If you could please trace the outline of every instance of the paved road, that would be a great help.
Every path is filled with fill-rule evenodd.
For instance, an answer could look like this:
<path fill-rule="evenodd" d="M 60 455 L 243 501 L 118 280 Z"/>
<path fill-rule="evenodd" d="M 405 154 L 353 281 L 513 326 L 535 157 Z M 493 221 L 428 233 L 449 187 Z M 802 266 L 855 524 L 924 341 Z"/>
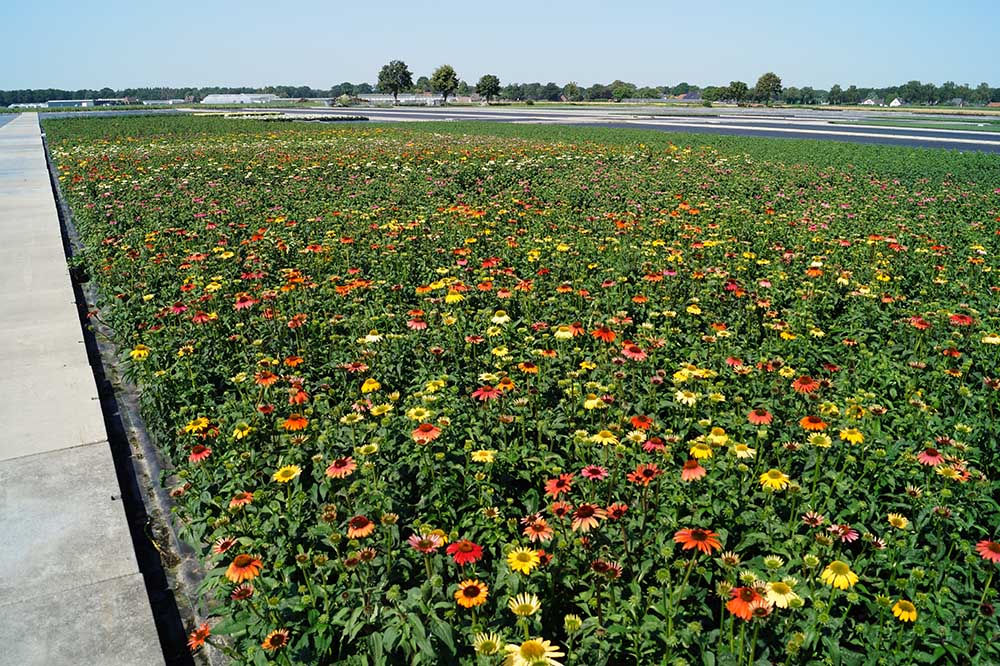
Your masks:
<path fill-rule="evenodd" d="M 859 121 L 881 119 L 881 115 L 855 111 L 841 112 L 771 109 L 662 109 L 638 107 L 633 109 L 604 108 L 557 109 L 551 108 L 424 108 L 339 108 L 281 109 L 290 114 L 364 115 L 375 121 L 447 121 L 474 120 L 494 122 L 575 125 L 658 130 L 668 132 L 706 133 L 710 134 L 830 140 L 862 143 L 1000 153 L 1000 133 L 965 130 L 831 124 L 831 120 Z M 963 122 L 975 122 L 966 117 Z"/>
<path fill-rule="evenodd" d="M 0 113 L 0 127 L 1 127 L 16 118 L 20 114 L 10 113 Z"/>

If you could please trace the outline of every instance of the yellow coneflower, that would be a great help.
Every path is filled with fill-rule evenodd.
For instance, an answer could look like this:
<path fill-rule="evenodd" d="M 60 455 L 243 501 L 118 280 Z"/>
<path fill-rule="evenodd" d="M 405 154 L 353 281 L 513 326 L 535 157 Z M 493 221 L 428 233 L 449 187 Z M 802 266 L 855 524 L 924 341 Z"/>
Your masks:
<path fill-rule="evenodd" d="M 912 622 L 916 620 L 917 616 L 917 611 L 914 604 L 907 600 L 901 599 L 896 602 L 892 609 L 894 616 L 903 622 Z"/>
<path fill-rule="evenodd" d="M 143 344 L 138 344 L 128 353 L 133 360 L 140 361 L 144 360 L 149 357 L 151 349 L 147 346 Z"/>
<path fill-rule="evenodd" d="M 833 587 L 844 590 L 849 588 L 858 582 L 859 578 L 850 568 L 848 564 L 839 560 L 834 560 L 825 568 L 821 574 L 821 580 L 825 583 Z"/>
<path fill-rule="evenodd" d="M 848 428 L 850 429 L 841 430 L 839 434 L 841 440 L 843 440 L 853 444 L 859 444 L 864 442 L 864 436 L 857 428 Z"/>
<path fill-rule="evenodd" d="M 541 608 L 541 604 L 539 599 L 535 594 L 529 593 L 523 593 L 510 599 L 508 605 L 511 612 L 520 617 L 528 617 L 538 612 Z"/>
<path fill-rule="evenodd" d="M 778 491 L 784 489 L 789 483 L 789 477 L 779 470 L 773 468 L 760 476 L 760 482 L 763 487 Z"/>
<path fill-rule="evenodd" d="M 909 520 L 900 514 L 896 513 L 888 513 L 887 519 L 890 525 L 898 529 L 906 529 L 909 524 Z"/>
<path fill-rule="evenodd" d="M 501 639 L 499 635 L 495 633 L 488 633 L 482 632 L 475 635 L 473 645 L 474 649 L 477 654 L 485 656 L 491 656 L 497 654 L 500 650 L 502 646 Z"/>
<path fill-rule="evenodd" d="M 516 548 L 507 555 L 507 561 L 512 570 L 526 574 L 530 574 L 531 571 L 539 565 L 540 559 L 536 550 L 527 548 Z"/>
<path fill-rule="evenodd" d="M 695 442 L 690 448 L 689 452 L 692 457 L 699 460 L 702 459 L 711 458 L 713 454 L 713 450 L 711 446 L 705 442 Z"/>
<path fill-rule="evenodd" d="M 562 666 L 560 662 L 556 661 L 556 658 L 565 656 L 557 646 L 546 640 L 539 638 L 537 639 L 530 639 L 520 644 L 508 644 L 505 648 L 506 655 L 503 666 Z"/>
<path fill-rule="evenodd" d="M 471 458 L 474 462 L 483 463 L 490 463 L 494 462 L 496 450 L 478 450 L 471 453 Z"/>
<path fill-rule="evenodd" d="M 794 591 L 792 587 L 789 583 L 783 581 L 767 582 L 765 597 L 771 603 L 779 608 L 787 608 L 793 600 L 801 598 Z"/>
<path fill-rule="evenodd" d="M 616 445 L 619 443 L 619 439 L 612 433 L 608 430 L 602 430 L 588 438 L 591 442 L 606 445 Z"/>
<path fill-rule="evenodd" d="M 301 474 L 301 468 L 296 465 L 286 465 L 275 472 L 271 479 L 279 483 L 287 483 L 296 478 Z"/>

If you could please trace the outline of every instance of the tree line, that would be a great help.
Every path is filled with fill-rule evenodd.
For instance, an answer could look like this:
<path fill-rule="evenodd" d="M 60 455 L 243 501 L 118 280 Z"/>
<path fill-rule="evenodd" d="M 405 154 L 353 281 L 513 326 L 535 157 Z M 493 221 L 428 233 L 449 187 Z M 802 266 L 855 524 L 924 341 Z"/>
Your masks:
<path fill-rule="evenodd" d="M 753 86 L 741 81 L 732 81 L 725 85 L 698 86 L 684 81 L 674 85 L 640 86 L 621 80 L 584 86 L 572 81 L 561 85 L 554 82 L 512 83 L 502 84 L 498 76 L 486 73 L 473 85 L 461 79 L 451 65 L 441 65 L 430 75 L 415 78 L 405 62 L 394 59 L 379 70 L 376 84 L 344 82 L 325 89 L 306 86 L 224 87 L 165 87 L 81 89 L 77 90 L 47 89 L 0 90 L 0 106 L 18 103 L 38 103 L 56 99 L 128 98 L 141 101 L 179 99 L 198 101 L 210 94 L 267 93 L 290 99 L 350 97 L 378 92 L 397 96 L 402 93 L 438 93 L 448 97 L 476 94 L 490 101 L 497 99 L 512 101 L 620 101 L 626 99 L 657 99 L 695 94 L 705 101 L 755 102 L 795 104 L 858 104 L 870 98 L 880 99 L 887 103 L 897 97 L 910 104 L 948 104 L 957 99 L 969 104 L 1000 102 L 1000 90 L 984 82 L 975 87 L 948 81 L 940 85 L 913 80 L 900 85 L 877 88 L 835 84 L 829 90 L 810 87 L 783 87 L 780 77 L 771 72 L 763 74 Z"/>

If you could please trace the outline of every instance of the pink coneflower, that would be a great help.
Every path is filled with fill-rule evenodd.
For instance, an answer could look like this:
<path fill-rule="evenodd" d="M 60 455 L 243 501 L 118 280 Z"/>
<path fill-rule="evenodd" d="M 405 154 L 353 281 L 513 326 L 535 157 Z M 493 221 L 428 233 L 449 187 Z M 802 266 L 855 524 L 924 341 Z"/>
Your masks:
<path fill-rule="evenodd" d="M 581 472 L 581 476 L 587 479 L 598 481 L 607 478 L 609 473 L 606 468 L 596 465 L 587 465 Z"/>
<path fill-rule="evenodd" d="M 339 479 L 349 477 L 356 469 L 356 464 L 351 456 L 335 459 L 326 470 L 326 476 Z"/>
<path fill-rule="evenodd" d="M 197 444 L 193 446 L 189 455 L 189 462 L 194 463 L 199 463 L 205 460 L 211 455 L 212 451 L 210 448 L 201 444 Z"/>
<path fill-rule="evenodd" d="M 827 528 L 827 531 L 833 534 L 841 540 L 842 542 L 849 543 L 856 541 L 859 537 L 859 533 L 848 524 L 834 524 Z"/>
<path fill-rule="evenodd" d="M 573 508 L 569 502 L 557 501 L 550 506 L 550 510 L 553 515 L 558 518 L 563 518 L 567 516 L 572 512 Z"/>
<path fill-rule="evenodd" d="M 634 361 L 641 361 L 646 360 L 647 354 L 638 346 L 632 343 L 626 343 L 623 347 L 622 352 L 621 352 L 624 357 Z"/>
<path fill-rule="evenodd" d="M 246 309 L 251 307 L 259 301 L 253 298 L 248 293 L 242 292 L 236 294 L 235 297 L 234 309 L 239 310 Z"/>
<path fill-rule="evenodd" d="M 214 542 L 211 550 L 213 554 L 222 554 L 238 544 L 237 540 L 232 537 L 221 537 Z"/>
<path fill-rule="evenodd" d="M 604 509 L 593 503 L 583 503 L 578 506 L 574 512 L 571 527 L 573 531 L 577 531 L 586 532 L 598 526 L 600 520 L 605 519 L 607 514 Z"/>
<path fill-rule="evenodd" d="M 938 466 L 944 462 L 944 458 L 940 451 L 934 448 L 927 447 L 916 456 L 918 461 L 922 464 L 929 466 Z"/>
<path fill-rule="evenodd" d="M 705 468 L 701 466 L 697 459 L 690 459 L 684 463 L 681 472 L 681 477 L 682 481 L 693 481 L 704 477 L 707 472 Z"/>
<path fill-rule="evenodd" d="M 340 367 L 348 372 L 353 374 L 367 371 L 370 368 L 365 363 L 359 362 L 351 362 L 349 363 L 343 363 Z"/>
<path fill-rule="evenodd" d="M 407 321 L 407 326 L 412 330 L 418 331 L 426 329 L 428 325 L 423 319 L 415 318 Z"/>
<path fill-rule="evenodd" d="M 482 547 L 466 539 L 464 539 L 449 545 L 446 549 L 446 553 L 452 556 L 456 563 L 463 566 L 470 563 L 474 563 L 483 557 L 483 552 Z"/>
<path fill-rule="evenodd" d="M 658 437 L 652 437 L 643 444 L 643 450 L 649 453 L 663 451 L 666 447 L 662 439 Z"/>
<path fill-rule="evenodd" d="M 821 525 L 825 522 L 825 517 L 822 515 L 814 511 L 809 511 L 802 516 L 802 522 L 809 527 L 817 527 Z"/>
<path fill-rule="evenodd" d="M 433 533 L 428 534 L 414 534 L 409 537 L 408 544 L 419 552 L 426 554 L 432 553 L 442 545 L 442 539 L 440 535 Z"/>
<path fill-rule="evenodd" d="M 1000 543 L 988 540 L 982 540 L 976 544 L 975 549 L 983 559 L 996 563 L 1000 563 Z"/>
<path fill-rule="evenodd" d="M 472 397 L 484 402 L 498 398 L 502 395 L 501 391 L 489 385 L 486 385 L 481 387 L 472 393 Z"/>

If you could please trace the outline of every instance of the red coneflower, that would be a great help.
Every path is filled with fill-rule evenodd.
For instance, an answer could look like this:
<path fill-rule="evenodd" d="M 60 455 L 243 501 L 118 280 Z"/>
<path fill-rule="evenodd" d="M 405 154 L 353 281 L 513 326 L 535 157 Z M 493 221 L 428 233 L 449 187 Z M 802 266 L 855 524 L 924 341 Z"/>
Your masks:
<path fill-rule="evenodd" d="M 797 392 L 804 394 L 809 394 L 814 392 L 820 388 L 819 382 L 807 375 L 801 375 L 792 384 L 792 388 Z"/>
<path fill-rule="evenodd" d="M 490 400 L 498 398 L 502 395 L 501 391 L 489 385 L 486 385 L 479 388 L 470 395 L 476 399 L 484 402 Z"/>
<path fill-rule="evenodd" d="M 975 549 L 983 559 L 996 563 L 1000 563 L 1000 543 L 988 540 L 982 540 L 976 544 Z"/>
<path fill-rule="evenodd" d="M 326 470 L 326 476 L 333 478 L 345 478 L 349 476 L 355 471 L 357 467 L 351 456 L 335 459 Z"/>
<path fill-rule="evenodd" d="M 908 319 L 911 326 L 919 330 L 925 330 L 930 328 L 932 325 L 923 318 L 919 316 L 912 316 Z"/>
<path fill-rule="evenodd" d="M 446 549 L 446 553 L 452 556 L 455 562 L 463 567 L 466 564 L 474 563 L 481 559 L 483 555 L 482 547 L 466 539 L 451 543 Z"/>
<path fill-rule="evenodd" d="M 246 309 L 251 307 L 259 301 L 253 298 L 248 293 L 242 292 L 236 294 L 235 297 L 234 309 L 239 310 Z"/>
<path fill-rule="evenodd" d="M 675 542 L 682 545 L 682 550 L 697 549 L 705 554 L 710 555 L 713 550 L 721 549 L 722 545 L 717 538 L 719 535 L 712 531 L 699 528 L 691 528 L 689 529 L 682 529 L 676 532 L 673 538 Z"/>
<path fill-rule="evenodd" d="M 655 479 L 663 473 L 654 462 L 647 464 L 639 464 L 634 471 L 627 474 L 627 479 L 632 482 L 643 486 L 647 486 Z"/>
<path fill-rule="evenodd" d="M 649 416 L 643 415 L 638 415 L 631 417 L 630 422 L 633 427 L 639 430 L 649 430 L 653 425 L 653 420 Z"/>
<path fill-rule="evenodd" d="M 193 631 L 189 636 L 187 644 L 192 653 L 196 651 L 205 644 L 206 640 L 210 637 L 211 633 L 210 628 L 208 623 L 203 623 Z"/>
<path fill-rule="evenodd" d="M 827 428 L 827 424 L 820 418 L 816 416 L 810 415 L 802 418 L 799 423 L 802 428 L 811 431 L 821 431 Z"/>
<path fill-rule="evenodd" d="M 694 459 L 690 459 L 684 463 L 681 472 L 681 477 L 682 481 L 693 481 L 701 478 L 705 476 L 707 472 L 705 468 L 701 466 L 698 460 Z"/>
<path fill-rule="evenodd" d="M 764 598 L 752 587 L 738 587 L 732 589 L 730 592 L 731 599 L 727 602 L 726 607 L 732 614 L 746 621 L 750 621 L 753 616 L 753 611 L 752 604 Z"/>
<path fill-rule="evenodd" d="M 297 431 L 305 429 L 308 425 L 308 419 L 298 413 L 294 413 L 282 422 L 282 428 L 288 431 Z"/>
<path fill-rule="evenodd" d="M 936 466 L 941 464 L 945 461 L 943 455 L 936 448 L 927 447 L 917 455 L 917 460 L 922 464 L 929 466 Z"/>
<path fill-rule="evenodd" d="M 772 422 L 773 418 L 770 412 L 763 408 L 758 407 L 752 410 L 747 416 L 748 422 L 754 425 L 767 425 Z"/>
<path fill-rule="evenodd" d="M 970 326 L 974 323 L 974 319 L 971 316 L 963 314 L 954 314 L 949 317 L 949 321 L 952 325 L 957 326 Z"/>
<path fill-rule="evenodd" d="M 347 534 L 349 538 L 364 538 L 372 534 L 375 528 L 375 523 L 363 515 L 352 517 L 348 523 L 348 530 Z"/>
<path fill-rule="evenodd" d="M 279 629 L 269 633 L 261 644 L 262 648 L 269 651 L 276 651 L 288 645 L 290 641 L 290 633 L 288 629 Z"/>
<path fill-rule="evenodd" d="M 416 429 L 412 431 L 411 435 L 414 441 L 421 444 L 426 444 L 434 440 L 440 436 L 441 432 L 440 428 L 428 423 L 421 423 Z"/>
<path fill-rule="evenodd" d="M 563 473 L 556 478 L 548 480 L 545 485 L 545 494 L 557 499 L 561 494 L 571 492 L 573 475 L 569 473 Z"/>
<path fill-rule="evenodd" d="M 247 554 L 241 554 L 236 556 L 227 569 L 225 573 L 226 577 L 234 583 L 240 583 L 251 580 L 259 575 L 263 564 L 260 559 Z"/>
<path fill-rule="evenodd" d="M 262 371 L 255 374 L 255 383 L 262 386 L 268 387 L 277 382 L 279 378 L 278 375 L 268 371 Z"/>
<path fill-rule="evenodd" d="M 194 463 L 199 463 L 205 460 L 211 455 L 212 451 L 210 448 L 201 444 L 197 444 L 193 446 L 189 455 L 189 462 Z"/>
<path fill-rule="evenodd" d="M 571 526 L 572 530 L 586 532 L 598 526 L 599 520 L 606 519 L 606 513 L 604 509 L 593 503 L 581 503 L 574 512 Z"/>
<path fill-rule="evenodd" d="M 658 437 L 653 437 L 643 443 L 643 450 L 648 453 L 663 451 L 666 447 L 662 439 Z"/>

